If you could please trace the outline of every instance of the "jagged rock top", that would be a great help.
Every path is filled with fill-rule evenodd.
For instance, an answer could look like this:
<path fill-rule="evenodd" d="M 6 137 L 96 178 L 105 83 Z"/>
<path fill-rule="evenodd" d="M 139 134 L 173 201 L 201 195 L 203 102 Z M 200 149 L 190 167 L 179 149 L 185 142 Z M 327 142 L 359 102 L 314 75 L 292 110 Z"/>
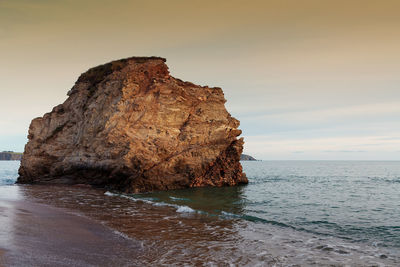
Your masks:
<path fill-rule="evenodd" d="M 154 57 L 133 57 L 111 62 L 91 69 L 81 75 L 74 86 L 68 93 L 69 98 L 62 104 L 57 106 L 49 113 L 32 121 L 29 131 L 29 141 L 25 149 L 19 172 L 18 183 L 82 183 L 106 187 L 127 192 L 140 192 L 202 186 L 213 186 L 234 185 L 247 182 L 239 161 L 244 139 L 236 139 L 242 133 L 237 128 L 240 122 L 231 117 L 224 107 L 225 99 L 221 88 L 203 87 L 171 77 L 164 58 Z"/>
<path fill-rule="evenodd" d="M 166 62 L 166 58 L 156 57 L 132 57 L 123 59 L 112 61 L 112 62 L 97 66 L 90 69 L 84 73 L 78 78 L 77 83 L 82 82 L 88 82 L 94 84 L 96 84 L 103 80 L 105 77 L 114 72 L 122 69 L 131 63 L 132 64 L 141 64 L 146 63 L 150 61 L 159 61 Z"/>

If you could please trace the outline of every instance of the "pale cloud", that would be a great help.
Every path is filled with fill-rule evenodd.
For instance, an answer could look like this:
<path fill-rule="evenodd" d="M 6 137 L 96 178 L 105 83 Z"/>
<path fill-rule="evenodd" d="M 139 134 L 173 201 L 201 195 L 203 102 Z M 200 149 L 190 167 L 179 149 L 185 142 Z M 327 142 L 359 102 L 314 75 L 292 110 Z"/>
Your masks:
<path fill-rule="evenodd" d="M 369 151 L 361 150 L 335 150 L 337 151 L 333 150 L 325 150 L 327 151 L 323 151 L 321 152 L 332 153 L 365 153 Z"/>
<path fill-rule="evenodd" d="M 400 147 L 400 140 L 390 140 L 390 136 L 364 136 L 342 137 L 310 138 L 282 137 L 278 135 L 268 135 L 266 136 L 246 136 L 245 139 L 246 144 L 245 149 L 246 153 L 252 152 L 255 157 L 262 159 L 280 159 L 284 158 L 301 159 L 380 159 L 400 159 L 400 155 L 398 151 Z M 375 147 L 366 146 L 365 143 L 374 143 Z M 296 156 L 287 156 L 291 154 Z"/>
<path fill-rule="evenodd" d="M 252 116 L 252 119 L 261 120 L 282 120 L 289 119 L 297 122 L 298 123 L 318 123 L 328 121 L 335 119 L 339 119 L 352 120 L 358 117 L 366 118 L 371 119 L 371 117 L 377 117 L 391 115 L 395 115 L 400 116 L 400 101 L 393 102 L 376 103 L 365 105 L 359 105 L 343 107 L 332 108 L 326 109 L 316 109 L 293 111 L 290 110 L 281 112 L 276 114 L 264 114 Z"/>

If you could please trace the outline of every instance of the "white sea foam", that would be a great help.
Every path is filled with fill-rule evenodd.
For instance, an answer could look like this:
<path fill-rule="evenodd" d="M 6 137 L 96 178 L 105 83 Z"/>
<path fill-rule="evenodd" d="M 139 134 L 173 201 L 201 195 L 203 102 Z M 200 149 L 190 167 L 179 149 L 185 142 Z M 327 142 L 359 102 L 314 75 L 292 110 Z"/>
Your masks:
<path fill-rule="evenodd" d="M 177 208 L 177 212 L 182 213 L 192 213 L 196 211 L 191 208 L 187 206 L 179 206 L 179 208 Z"/>
<path fill-rule="evenodd" d="M 169 196 L 170 199 L 176 201 L 187 201 L 189 200 L 185 198 L 181 198 L 170 196 Z"/>
<path fill-rule="evenodd" d="M 109 228 L 110 229 L 111 229 L 113 233 L 125 239 L 130 240 L 134 240 L 127 235 L 119 231 Z"/>
<path fill-rule="evenodd" d="M 136 198 L 122 194 L 118 194 L 107 191 L 107 192 L 104 193 L 104 195 L 109 196 L 116 196 L 129 199 L 129 200 L 134 201 L 136 202 L 141 201 L 145 203 L 150 204 L 154 206 L 164 206 L 176 208 L 176 211 L 179 213 L 191 213 L 196 212 L 195 210 L 187 206 L 181 206 L 179 205 L 162 202 L 156 202 L 151 200 L 139 198 Z M 174 197 L 169 197 L 172 198 Z"/>
<path fill-rule="evenodd" d="M 177 205 L 171 204 L 163 202 L 151 202 L 152 205 L 157 206 L 167 206 L 176 208 L 179 206 Z"/>
<path fill-rule="evenodd" d="M 119 196 L 116 194 L 108 191 L 104 193 L 104 195 L 109 196 Z"/>

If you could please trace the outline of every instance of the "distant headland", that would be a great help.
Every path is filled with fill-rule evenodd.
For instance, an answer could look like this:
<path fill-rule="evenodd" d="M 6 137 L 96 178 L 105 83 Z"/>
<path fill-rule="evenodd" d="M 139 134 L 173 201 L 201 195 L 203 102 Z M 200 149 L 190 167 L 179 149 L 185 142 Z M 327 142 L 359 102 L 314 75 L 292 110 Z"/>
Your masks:
<path fill-rule="evenodd" d="M 21 160 L 22 156 L 22 153 L 15 152 L 11 151 L 2 151 L 4 152 L 0 152 L 0 160 L 4 161 L 17 160 Z"/>
<path fill-rule="evenodd" d="M 240 160 L 247 161 L 256 161 L 258 160 L 253 157 L 249 155 L 243 154 L 241 154 Z"/>

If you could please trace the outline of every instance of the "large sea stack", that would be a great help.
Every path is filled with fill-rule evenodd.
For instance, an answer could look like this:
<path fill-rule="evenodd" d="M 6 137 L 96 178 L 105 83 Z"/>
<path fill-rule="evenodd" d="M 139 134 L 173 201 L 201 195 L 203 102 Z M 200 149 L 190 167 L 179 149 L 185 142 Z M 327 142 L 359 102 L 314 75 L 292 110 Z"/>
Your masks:
<path fill-rule="evenodd" d="M 242 133 L 238 128 L 239 122 L 228 113 L 224 105 L 226 101 L 221 88 L 203 87 L 171 77 L 164 58 L 154 57 L 133 57 L 112 62 L 93 68 L 82 74 L 68 94 L 68 99 L 43 116 L 32 121 L 29 130 L 29 141 L 25 148 L 19 174 L 18 183 L 40 183 L 89 184 L 126 192 L 139 192 L 174 189 L 191 187 L 235 185 L 248 182 L 239 161 L 243 146 L 243 139 L 236 138 Z"/>

